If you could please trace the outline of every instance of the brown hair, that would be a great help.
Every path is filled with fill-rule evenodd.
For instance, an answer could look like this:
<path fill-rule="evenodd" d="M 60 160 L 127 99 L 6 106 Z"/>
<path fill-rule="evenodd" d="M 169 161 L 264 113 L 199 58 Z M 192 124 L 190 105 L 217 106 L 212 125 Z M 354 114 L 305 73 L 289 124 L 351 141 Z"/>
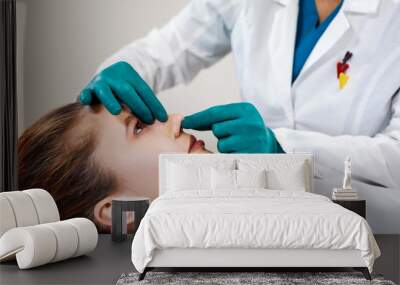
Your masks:
<path fill-rule="evenodd" d="M 101 168 L 95 161 L 92 155 L 98 142 L 93 125 L 85 122 L 90 119 L 85 116 L 96 109 L 76 103 L 72 103 L 56 109 L 42 117 L 23 133 L 18 142 L 18 167 L 19 189 L 42 188 L 48 191 L 56 201 L 62 220 L 74 217 L 86 217 L 94 220 L 93 213 L 94 205 L 109 193 L 116 188 L 116 178 L 110 173 Z"/>

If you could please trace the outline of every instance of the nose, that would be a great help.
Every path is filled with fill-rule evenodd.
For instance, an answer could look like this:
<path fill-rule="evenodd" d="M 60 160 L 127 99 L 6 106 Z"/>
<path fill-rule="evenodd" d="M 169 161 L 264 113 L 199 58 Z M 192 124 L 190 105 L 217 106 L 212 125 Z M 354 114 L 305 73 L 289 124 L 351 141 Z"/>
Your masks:
<path fill-rule="evenodd" d="M 181 132 L 181 123 L 183 119 L 183 116 L 179 114 L 171 114 L 168 116 L 168 120 L 167 123 L 169 124 L 169 128 L 171 132 L 172 135 L 176 138 L 180 136 Z"/>

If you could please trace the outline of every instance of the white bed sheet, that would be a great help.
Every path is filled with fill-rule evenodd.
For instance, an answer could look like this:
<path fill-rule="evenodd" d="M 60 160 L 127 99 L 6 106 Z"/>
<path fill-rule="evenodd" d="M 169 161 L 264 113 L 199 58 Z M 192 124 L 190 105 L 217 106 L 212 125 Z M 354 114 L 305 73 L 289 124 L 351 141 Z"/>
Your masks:
<path fill-rule="evenodd" d="M 360 216 L 334 203 L 324 196 L 305 192 L 255 189 L 243 189 L 236 191 L 227 191 L 212 192 L 192 190 L 176 192 L 169 192 L 156 199 L 150 206 L 137 231 L 132 244 L 132 261 L 136 269 L 141 273 L 152 258 L 155 249 L 178 248 L 269 248 L 280 249 L 284 248 L 297 249 L 356 249 L 360 251 L 367 267 L 372 272 L 374 260 L 381 254 L 367 222 Z"/>

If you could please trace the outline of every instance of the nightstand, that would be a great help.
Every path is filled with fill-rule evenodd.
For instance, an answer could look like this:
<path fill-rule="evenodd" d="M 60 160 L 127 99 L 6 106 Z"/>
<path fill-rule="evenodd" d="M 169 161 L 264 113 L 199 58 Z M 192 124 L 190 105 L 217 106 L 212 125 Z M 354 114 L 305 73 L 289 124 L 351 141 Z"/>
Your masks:
<path fill-rule="evenodd" d="M 366 218 L 366 200 L 331 200 L 335 203 L 340 205 L 345 208 L 354 212 L 361 216 L 361 217 Z"/>
<path fill-rule="evenodd" d="M 122 241 L 126 240 L 127 236 L 127 231 L 126 212 L 130 211 L 134 212 L 135 216 L 135 231 L 136 231 L 150 204 L 150 199 L 146 197 L 120 197 L 112 199 L 112 222 L 111 235 L 113 241 Z"/>

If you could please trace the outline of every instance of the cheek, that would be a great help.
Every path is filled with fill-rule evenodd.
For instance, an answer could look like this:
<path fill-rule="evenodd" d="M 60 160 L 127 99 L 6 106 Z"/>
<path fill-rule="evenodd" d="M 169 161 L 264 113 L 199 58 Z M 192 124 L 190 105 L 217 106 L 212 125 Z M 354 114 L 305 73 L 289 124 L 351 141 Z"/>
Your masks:
<path fill-rule="evenodd" d="M 135 142 L 131 144 L 129 154 L 130 157 L 132 157 L 133 163 L 138 166 L 142 173 L 146 171 L 150 171 L 153 172 L 158 166 L 158 160 L 159 154 L 169 152 L 186 153 L 185 145 L 181 142 L 167 137 L 161 137 L 154 134 L 148 133 L 149 134 L 144 134 L 137 138 Z"/>
<path fill-rule="evenodd" d="M 187 142 L 183 139 L 177 138 L 177 139 L 167 132 L 166 128 L 155 128 L 145 133 L 143 133 L 137 141 L 137 145 L 141 148 L 141 150 L 146 152 L 150 155 L 155 155 L 158 157 L 159 153 L 172 152 L 178 152 L 182 153 L 187 152 Z"/>
<path fill-rule="evenodd" d="M 182 153 L 184 152 L 184 148 L 182 144 L 172 139 L 164 138 L 154 138 L 150 136 L 146 139 L 143 133 L 143 137 L 138 139 L 131 145 L 129 150 L 124 155 L 125 163 L 121 170 L 121 175 L 125 178 L 123 178 L 130 192 L 128 195 L 136 195 L 149 197 L 153 199 L 158 196 L 158 160 L 159 154 L 169 152 L 177 152 Z"/>
<path fill-rule="evenodd" d="M 183 139 L 176 140 L 160 132 L 147 132 L 140 135 L 134 140 L 122 145 L 111 147 L 108 157 L 108 165 L 118 177 L 122 184 L 121 190 L 127 195 L 146 196 L 154 199 L 158 194 L 158 160 L 159 154 L 168 152 L 183 153 L 187 153 L 187 140 Z"/>
<path fill-rule="evenodd" d="M 120 186 L 118 189 L 123 196 L 145 196 L 154 199 L 158 194 L 158 153 L 155 152 L 154 149 L 147 144 L 144 144 L 137 142 L 132 144 L 127 148 L 119 150 L 118 154 L 113 161 L 113 171 L 120 182 Z"/>

